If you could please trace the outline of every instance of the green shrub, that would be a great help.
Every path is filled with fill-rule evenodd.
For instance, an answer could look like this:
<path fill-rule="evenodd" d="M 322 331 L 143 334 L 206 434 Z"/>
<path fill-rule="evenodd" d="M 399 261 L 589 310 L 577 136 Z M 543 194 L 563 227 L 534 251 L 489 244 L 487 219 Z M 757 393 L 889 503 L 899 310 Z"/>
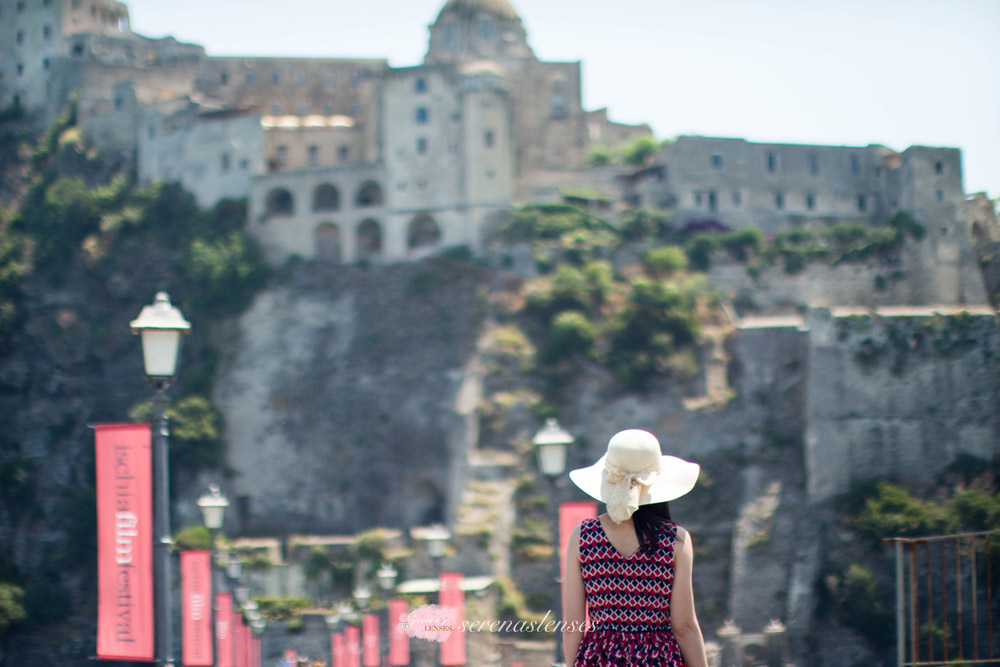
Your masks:
<path fill-rule="evenodd" d="M 987 531 L 1000 528 L 1000 496 L 988 494 L 978 489 L 970 489 L 959 492 L 948 504 L 948 512 L 953 524 L 953 529 L 964 531 Z"/>
<path fill-rule="evenodd" d="M 622 159 L 625 164 L 635 166 L 642 166 L 656 153 L 659 148 L 659 144 L 652 136 L 646 135 L 640 135 L 622 149 Z"/>
<path fill-rule="evenodd" d="M 566 204 L 535 204 L 518 208 L 501 227 L 498 233 L 501 239 L 509 242 L 547 240 L 556 240 L 567 232 L 580 229 L 610 228 L 605 221 L 590 213 Z"/>
<path fill-rule="evenodd" d="M 205 526 L 192 526 L 177 533 L 173 538 L 175 551 L 211 551 L 212 543 L 211 533 Z"/>
<path fill-rule="evenodd" d="M 597 335 L 596 327 L 587 319 L 585 314 L 578 311 L 564 311 L 554 318 L 547 345 L 546 359 L 550 362 L 555 362 L 578 354 L 585 353 L 590 349 Z"/>
<path fill-rule="evenodd" d="M 638 241 L 654 239 L 666 239 L 673 235 L 674 231 L 672 223 L 673 219 L 670 213 L 660 210 L 636 209 L 625 212 L 622 217 L 620 232 L 622 239 L 628 241 Z"/>
<path fill-rule="evenodd" d="M 10 627 L 27 618 L 27 614 L 24 604 L 24 591 L 20 586 L 7 582 L 0 581 L 0 638 L 4 635 Z"/>
<path fill-rule="evenodd" d="M 654 277 L 662 280 L 670 277 L 676 273 L 686 271 L 688 264 L 688 258 L 683 249 L 677 246 L 664 246 L 648 250 L 644 255 L 643 260 L 647 272 Z"/>
<path fill-rule="evenodd" d="M 856 563 L 850 565 L 845 571 L 824 576 L 825 594 L 830 597 L 831 606 L 839 623 L 859 633 L 872 646 L 878 648 L 886 648 L 894 644 L 894 634 L 893 630 L 894 616 L 887 602 L 891 597 L 891 592 L 881 585 L 868 569 Z"/>
<path fill-rule="evenodd" d="M 221 414 L 206 396 L 191 395 L 180 398 L 170 403 L 166 409 L 171 435 L 170 453 L 171 467 L 178 466 L 189 471 L 197 471 L 220 466 L 223 462 L 225 454 L 221 437 Z M 137 422 L 153 422 L 155 418 L 154 404 L 150 399 L 133 407 L 129 412 L 130 419 Z"/>
<path fill-rule="evenodd" d="M 601 166 L 611 164 L 613 161 L 613 152 L 609 147 L 602 145 L 593 147 L 588 155 L 588 161 L 591 166 Z"/>
<path fill-rule="evenodd" d="M 854 525 L 861 532 L 873 538 L 878 539 L 901 536 L 915 536 L 928 534 L 943 526 L 943 518 L 938 510 L 931 504 L 914 499 L 905 489 L 887 482 L 878 482 L 875 486 L 874 494 L 867 498 L 862 509 L 854 518 Z"/>

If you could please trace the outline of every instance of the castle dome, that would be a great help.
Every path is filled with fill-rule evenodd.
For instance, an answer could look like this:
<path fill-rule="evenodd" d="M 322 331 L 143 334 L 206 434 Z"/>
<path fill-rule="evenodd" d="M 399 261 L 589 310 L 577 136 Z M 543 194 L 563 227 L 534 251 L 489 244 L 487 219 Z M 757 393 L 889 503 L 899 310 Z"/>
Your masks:
<path fill-rule="evenodd" d="M 489 13 L 503 19 L 514 20 L 519 20 L 519 16 L 510 3 L 506 0 L 449 0 L 440 12 L 439 16 L 449 12 L 453 12 L 461 14 Z"/>

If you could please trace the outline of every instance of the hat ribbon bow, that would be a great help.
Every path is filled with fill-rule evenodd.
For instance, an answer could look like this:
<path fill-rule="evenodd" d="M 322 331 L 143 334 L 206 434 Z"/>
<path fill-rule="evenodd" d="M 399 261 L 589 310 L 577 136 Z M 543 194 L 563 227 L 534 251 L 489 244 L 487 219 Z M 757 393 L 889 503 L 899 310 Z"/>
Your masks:
<path fill-rule="evenodd" d="M 639 507 L 639 501 L 642 491 L 652 485 L 661 469 L 659 459 L 654 464 L 640 471 L 633 473 L 605 461 L 605 479 L 612 488 L 606 504 L 610 518 L 617 523 L 621 523 L 628 519 Z"/>

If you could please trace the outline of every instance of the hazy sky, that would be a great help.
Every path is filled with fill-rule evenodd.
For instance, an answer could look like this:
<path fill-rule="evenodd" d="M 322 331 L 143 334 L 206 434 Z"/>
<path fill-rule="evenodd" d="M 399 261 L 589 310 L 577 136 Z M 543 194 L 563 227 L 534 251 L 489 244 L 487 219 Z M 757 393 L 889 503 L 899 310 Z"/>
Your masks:
<path fill-rule="evenodd" d="M 589 110 L 608 106 L 612 119 L 628 123 L 648 122 L 659 139 L 689 134 L 746 138 L 753 141 L 847 145 L 878 143 L 900 150 L 912 145 L 949 146 L 962 148 L 966 192 L 985 191 L 1000 197 L 1000 0 L 511 0 L 527 28 L 529 42 L 540 60 L 583 61 L 584 104 Z M 133 31 L 152 37 L 170 36 L 204 45 L 210 55 L 260 55 L 386 58 L 394 67 L 420 64 L 427 45 L 427 29 L 446 0 L 128 0 Z"/>

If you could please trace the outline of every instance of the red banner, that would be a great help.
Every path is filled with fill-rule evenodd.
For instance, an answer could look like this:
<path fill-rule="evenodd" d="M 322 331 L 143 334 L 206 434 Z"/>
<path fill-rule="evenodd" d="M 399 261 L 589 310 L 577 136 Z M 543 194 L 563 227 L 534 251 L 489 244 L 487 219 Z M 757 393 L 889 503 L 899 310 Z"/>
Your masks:
<path fill-rule="evenodd" d="M 183 641 L 182 656 L 183 664 L 188 667 L 213 667 L 211 596 L 211 557 L 208 551 L 183 551 L 180 555 L 182 616 L 182 637 Z"/>
<path fill-rule="evenodd" d="M 455 620 L 453 630 L 440 646 L 440 664 L 445 667 L 466 665 L 466 653 L 465 634 L 459 630 L 464 621 L 464 593 L 460 587 L 464 576 L 460 573 L 441 573 L 440 578 L 440 585 L 439 602 L 440 606 L 455 610 Z"/>
<path fill-rule="evenodd" d="M 228 593 L 218 593 L 215 597 L 215 620 L 215 632 L 217 659 L 217 667 L 234 667 L 234 653 L 232 632 L 232 595 Z"/>
<path fill-rule="evenodd" d="M 331 667 L 346 667 L 345 650 L 344 637 L 342 633 L 331 633 Z"/>
<path fill-rule="evenodd" d="M 232 618 L 232 633 L 234 645 L 234 667 L 248 667 L 248 660 L 245 637 L 249 630 L 242 622 L 242 614 L 238 611 L 234 611 Z"/>
<path fill-rule="evenodd" d="M 572 530 L 584 520 L 597 516 L 597 503 L 593 501 L 575 501 L 573 502 L 562 502 L 559 506 L 559 543 L 560 581 L 562 581 L 564 575 L 566 550 Z"/>
<path fill-rule="evenodd" d="M 346 645 L 345 650 L 347 663 L 347 667 L 361 667 L 361 655 L 360 632 L 358 627 L 349 625 L 345 629 L 345 641 Z"/>
<path fill-rule="evenodd" d="M 151 434 L 149 424 L 104 424 L 95 426 L 98 553 L 98 607 L 97 658 L 104 660 L 152 661 L 154 656 L 152 485 Z"/>
<path fill-rule="evenodd" d="M 363 615 L 362 620 L 363 665 L 363 667 L 380 667 L 379 624 L 378 617 L 376 614 L 368 613 Z"/>
<path fill-rule="evenodd" d="M 389 650 L 388 661 L 390 666 L 395 667 L 409 665 L 410 661 L 410 654 L 409 637 L 401 623 L 404 617 L 408 614 L 409 606 L 407 600 L 393 599 L 388 602 L 388 625 L 387 632 L 389 636 Z"/>

